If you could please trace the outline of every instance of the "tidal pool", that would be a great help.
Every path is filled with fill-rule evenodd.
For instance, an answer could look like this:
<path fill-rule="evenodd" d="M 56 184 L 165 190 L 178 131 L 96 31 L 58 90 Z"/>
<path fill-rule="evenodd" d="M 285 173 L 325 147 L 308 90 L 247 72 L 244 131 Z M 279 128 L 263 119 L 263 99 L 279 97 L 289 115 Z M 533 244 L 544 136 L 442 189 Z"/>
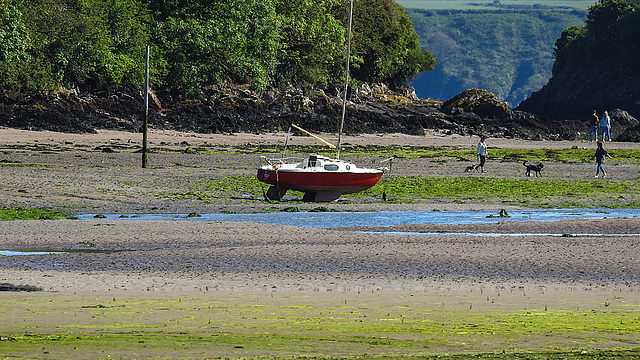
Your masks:
<path fill-rule="evenodd" d="M 105 219 L 129 221 L 142 220 L 188 221 L 224 221 L 247 222 L 296 226 L 312 228 L 328 228 L 362 226 L 390 226 L 402 224 L 430 223 L 437 224 L 466 224 L 495 223 L 501 221 L 556 221 L 570 219 L 590 219 L 640 217 L 640 209 L 536 209 L 532 210 L 508 210 L 509 217 L 499 217 L 499 211 L 383 211 L 361 212 L 284 212 L 224 214 L 220 213 L 202 214 L 198 216 L 190 216 L 186 214 L 105 214 L 100 216 Z M 81 219 L 93 219 L 97 214 L 84 214 L 77 217 Z"/>
<path fill-rule="evenodd" d="M 48 255 L 56 253 L 61 253 L 63 252 L 53 251 L 18 251 L 0 250 L 0 256 L 8 256 L 29 255 Z"/>

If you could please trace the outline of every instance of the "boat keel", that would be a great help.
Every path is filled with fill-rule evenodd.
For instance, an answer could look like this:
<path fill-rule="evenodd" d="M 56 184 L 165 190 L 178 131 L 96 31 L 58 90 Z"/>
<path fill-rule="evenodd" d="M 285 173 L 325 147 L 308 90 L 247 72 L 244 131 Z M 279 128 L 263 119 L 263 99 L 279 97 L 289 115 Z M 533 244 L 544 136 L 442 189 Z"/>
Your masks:
<path fill-rule="evenodd" d="M 285 195 L 288 189 L 287 188 L 283 188 L 276 186 L 271 186 L 268 190 L 265 195 L 268 200 L 279 201 L 281 201 L 283 196 Z"/>
<path fill-rule="evenodd" d="M 306 192 L 302 200 L 306 202 L 336 202 L 342 194 L 338 192 L 329 192 L 324 191 L 320 192 Z"/>

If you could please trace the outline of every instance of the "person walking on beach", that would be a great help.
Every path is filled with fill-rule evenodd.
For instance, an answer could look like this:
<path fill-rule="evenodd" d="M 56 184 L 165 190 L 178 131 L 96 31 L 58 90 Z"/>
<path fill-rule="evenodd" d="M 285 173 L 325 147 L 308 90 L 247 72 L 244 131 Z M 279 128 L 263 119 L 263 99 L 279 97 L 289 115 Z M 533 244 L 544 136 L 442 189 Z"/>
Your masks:
<path fill-rule="evenodd" d="M 606 177 L 607 175 L 603 167 L 603 164 L 605 160 L 605 157 L 609 157 L 612 158 L 610 154 L 603 148 L 603 144 L 600 140 L 597 143 L 597 149 L 593 158 L 597 159 L 596 160 L 597 165 L 597 169 L 595 177 L 598 178 L 601 171 L 603 177 Z"/>
<path fill-rule="evenodd" d="M 480 167 L 481 172 L 484 172 L 484 166 L 486 161 L 487 151 L 487 146 L 485 141 L 488 137 L 483 135 L 477 146 L 477 153 L 480 159 L 480 163 L 479 163 L 478 167 Z"/>
<path fill-rule="evenodd" d="M 590 141 L 597 140 L 597 131 L 599 124 L 599 118 L 598 118 L 596 110 L 592 110 L 594 111 L 589 119 L 590 133 Z"/>
<path fill-rule="evenodd" d="M 611 141 L 611 137 L 610 132 L 611 120 L 606 110 L 600 122 L 600 126 L 602 131 L 602 141 L 604 141 L 607 136 L 610 142 Z"/>

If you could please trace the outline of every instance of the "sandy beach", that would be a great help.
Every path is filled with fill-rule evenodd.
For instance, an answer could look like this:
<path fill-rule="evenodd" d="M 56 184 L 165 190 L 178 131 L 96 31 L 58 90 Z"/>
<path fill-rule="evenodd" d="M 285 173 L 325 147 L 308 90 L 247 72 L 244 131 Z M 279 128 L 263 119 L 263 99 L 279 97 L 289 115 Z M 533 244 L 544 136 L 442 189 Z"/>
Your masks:
<path fill-rule="evenodd" d="M 210 290 L 269 291 L 421 291 L 427 289 L 483 287 L 495 289 L 526 288 L 592 290 L 601 288 L 638 290 L 640 275 L 637 250 L 640 218 L 611 220 L 567 221 L 545 223 L 542 230 L 538 222 L 517 224 L 505 222 L 492 226 L 449 226 L 426 224 L 396 226 L 387 231 L 448 231 L 446 235 L 392 235 L 236 222 L 62 220 L 54 221 L 15 221 L 3 223 L 0 241 L 5 249 L 39 252 L 59 252 L 54 254 L 1 257 L 0 264 L 3 268 L 2 282 L 33 285 L 54 292 L 77 291 L 194 291 L 206 287 Z M 562 233 L 570 228 L 590 234 L 627 233 L 632 235 L 599 236 L 587 235 L 562 238 L 550 236 L 481 236 L 456 235 L 449 232 L 530 232 L 530 230 Z"/>
<path fill-rule="evenodd" d="M 15 221 L 0 224 L 0 243 L 4 249 L 47 249 L 72 252 L 58 255 L 1 257 L 3 275 L 0 282 L 34 285 L 53 291 L 66 291 L 162 288 L 183 290 L 196 287 L 201 278 L 209 279 L 208 288 L 267 288 L 305 291 L 316 288 L 354 289 L 362 286 L 407 289 L 428 287 L 449 277 L 457 283 L 485 281 L 512 287 L 516 283 L 569 284 L 582 280 L 596 282 L 621 279 L 625 282 L 609 281 L 611 286 L 635 286 L 637 266 L 638 219 L 579 220 L 556 222 L 510 222 L 469 226 L 456 225 L 408 224 L 392 228 L 350 229 L 360 231 L 537 233 L 632 234 L 627 236 L 582 236 L 578 238 L 514 237 L 391 235 L 367 234 L 347 230 L 315 229 L 259 224 L 90 220 L 86 221 Z M 140 143 L 140 134 L 105 131 L 94 134 L 69 134 L 0 129 L 1 173 L 4 182 L 0 199 L 5 206 L 41 206 L 65 208 L 78 213 L 178 213 L 253 212 L 288 204 L 269 203 L 253 198 L 222 198 L 212 203 L 191 198 L 167 199 L 157 193 L 188 191 L 188 183 L 223 176 L 253 174 L 259 163 L 259 155 L 233 152 L 199 155 L 183 152 L 184 147 L 208 146 L 212 148 L 263 146 L 281 146 L 285 134 L 245 134 L 223 135 L 152 132 L 150 138 L 149 168 L 142 169 L 136 148 Z M 421 137 L 394 134 L 345 137 L 345 144 L 389 144 L 473 147 L 477 139 L 463 136 L 445 136 L 434 133 Z M 411 210 L 499 210 L 501 204 L 441 203 L 393 204 L 378 202 L 342 202 L 321 205 L 342 211 Z M 462 166 L 438 166 L 419 159 L 399 161 L 394 170 L 403 175 L 426 171 L 438 175 L 460 176 Z M 557 148 L 590 147 L 589 143 L 519 141 L 508 139 L 488 139 L 493 148 Z M 548 164 L 556 178 L 576 176 L 574 165 Z M 513 164 L 489 163 L 492 176 L 514 176 Z M 639 174 L 637 165 L 615 168 L 615 176 L 633 179 Z M 104 272 L 105 281 L 79 281 L 75 274 L 94 271 Z M 313 144 L 315 140 L 297 135 L 290 142 L 296 144 Z M 628 143 L 612 143 L 608 149 L 634 147 Z M 144 279 L 155 277 L 181 279 L 171 282 Z M 188 267 L 177 266 L 181 259 L 193 258 Z M 270 278 L 271 273 L 278 274 L 265 284 L 250 279 Z M 125 283 L 115 280 L 120 272 L 130 279 Z M 590 167 L 577 176 L 586 178 L 592 176 Z M 227 258 L 229 246 L 235 248 L 234 256 Z M 43 277 L 42 271 L 56 272 L 55 276 Z M 319 205 L 310 203 L 299 205 L 302 209 Z M 546 248 L 531 251 L 533 243 Z M 336 273 L 345 280 L 335 282 Z"/>
<path fill-rule="evenodd" d="M 236 222 L 109 220 L 37 220 L 0 222 L 0 250 L 46 252 L 51 254 L 0 256 L 0 283 L 32 287 L 53 300 L 74 294 L 94 294 L 82 296 L 163 297 L 226 294 L 298 294 L 320 296 L 335 294 L 375 293 L 390 300 L 417 293 L 421 303 L 442 302 L 443 295 L 460 303 L 484 294 L 528 292 L 527 299 L 504 296 L 501 308 L 517 308 L 525 303 L 566 308 L 605 302 L 615 298 L 630 304 L 640 304 L 640 217 L 614 219 L 513 222 L 506 219 L 496 224 L 456 225 L 408 224 L 391 227 L 323 229 Z M 239 196 L 205 203 L 194 198 L 179 199 L 157 195 L 190 191 L 189 183 L 222 176 L 253 174 L 260 161 L 258 154 L 238 152 L 201 155 L 184 152 L 185 147 L 207 146 L 211 148 L 265 146 L 282 146 L 283 134 L 253 135 L 214 135 L 156 132 L 151 134 L 150 168 L 142 169 L 136 147 L 140 142 L 139 134 L 104 131 L 97 134 L 67 134 L 0 129 L 0 175 L 4 183 L 0 195 L 2 206 L 56 207 L 72 210 L 77 213 L 175 213 L 252 212 L 287 206 Z M 424 202 L 411 204 L 348 201 L 322 205 L 341 211 L 411 210 L 500 210 L 501 204 Z M 477 138 L 433 134 L 422 137 L 399 135 L 367 135 L 345 138 L 348 144 L 475 147 Z M 419 159 L 399 162 L 395 171 L 405 176 L 427 171 L 436 176 L 461 175 L 465 162 L 443 165 Z M 491 147 L 522 148 L 594 148 L 593 144 L 581 142 L 540 142 L 488 139 Z M 545 169 L 559 179 L 593 177 L 594 165 L 550 164 Z M 522 176 L 523 169 L 511 163 L 489 162 L 492 177 Z M 615 178 L 637 181 L 638 166 L 615 167 Z M 26 296 L 25 292 L 0 292 L 0 301 Z M 637 144 L 610 143 L 607 149 L 630 148 Z M 296 144 L 312 144 L 312 139 L 295 137 Z M 490 233 L 539 235 L 496 236 Z M 568 236 L 547 236 L 539 234 L 572 234 Z M 401 233 L 394 235 L 379 233 L 390 231 Z"/>

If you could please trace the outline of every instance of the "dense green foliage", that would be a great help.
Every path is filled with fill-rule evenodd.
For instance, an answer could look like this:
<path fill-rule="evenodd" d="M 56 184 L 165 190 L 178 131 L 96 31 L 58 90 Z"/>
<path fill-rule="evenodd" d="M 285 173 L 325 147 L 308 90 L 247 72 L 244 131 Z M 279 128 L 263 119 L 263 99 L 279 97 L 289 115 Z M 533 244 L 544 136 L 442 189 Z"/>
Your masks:
<path fill-rule="evenodd" d="M 553 75 L 560 77 L 574 73 L 583 69 L 604 64 L 623 78 L 628 78 L 628 75 L 640 73 L 640 41 L 640 29 L 638 25 L 640 21 L 640 3 L 635 0 L 600 0 L 590 8 L 586 24 L 580 27 L 576 26 L 565 29 L 556 43 L 555 52 L 556 61 L 553 68 Z M 639 80 L 629 79 L 636 82 Z"/>
<path fill-rule="evenodd" d="M 135 0 L 0 0 L 0 88 L 10 97 L 16 98 L 65 89 L 96 94 L 122 92 L 133 94 L 138 92 L 144 80 L 144 53 L 147 45 L 151 46 L 152 68 L 151 84 L 156 92 L 174 94 L 194 98 L 202 96 L 207 89 L 225 82 L 248 84 L 256 88 L 291 85 L 302 86 L 340 82 L 343 75 L 349 0 L 225 0 L 203 1 Z M 354 5 L 353 48 L 354 79 L 362 81 L 402 83 L 423 71 L 432 69 L 435 60 L 430 52 L 421 49 L 408 13 L 392 0 L 357 0 Z"/>
<path fill-rule="evenodd" d="M 412 84 L 419 96 L 440 99 L 448 99 L 469 88 L 479 88 L 488 90 L 496 94 L 499 99 L 506 101 L 515 106 L 546 84 L 550 76 L 553 63 L 553 45 L 563 30 L 571 26 L 583 24 L 587 12 L 580 10 L 475 10 L 466 11 L 409 9 L 410 14 L 423 47 L 429 48 L 440 62 L 435 71 L 422 74 Z"/>
<path fill-rule="evenodd" d="M 353 76 L 357 79 L 369 82 L 384 82 L 397 85 L 425 70 L 431 70 L 435 60 L 431 53 L 420 49 L 418 36 L 413 28 L 413 24 L 406 11 L 392 0 L 384 0 L 369 4 L 365 2 L 354 2 L 354 53 L 359 64 L 354 65 Z"/>
<path fill-rule="evenodd" d="M 11 36 L 2 40 L 2 47 L 19 39 L 19 45 L 7 56 L 0 58 L 0 88 L 11 92 L 13 96 L 30 95 L 65 88 L 109 92 L 117 90 L 130 91 L 138 87 L 143 77 L 143 69 L 138 63 L 144 53 L 144 46 L 148 41 L 147 28 L 150 17 L 137 0 L 85 1 L 39 0 L 31 1 L 1 0 L 5 21 L 0 22 L 0 33 L 5 29 L 11 29 Z"/>

